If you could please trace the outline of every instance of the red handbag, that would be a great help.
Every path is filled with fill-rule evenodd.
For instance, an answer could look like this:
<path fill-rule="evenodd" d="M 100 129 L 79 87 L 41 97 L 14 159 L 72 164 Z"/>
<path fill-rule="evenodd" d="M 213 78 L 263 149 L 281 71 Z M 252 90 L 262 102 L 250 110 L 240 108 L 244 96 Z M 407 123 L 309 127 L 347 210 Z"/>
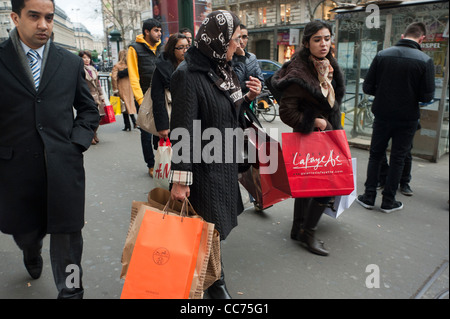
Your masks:
<path fill-rule="evenodd" d="M 252 164 L 248 170 L 239 175 L 239 181 L 244 187 L 255 199 L 259 206 L 263 209 L 286 199 L 291 198 L 289 183 L 284 163 L 283 155 L 281 148 L 280 143 L 271 137 L 261 129 L 253 125 L 247 130 L 248 142 L 248 153 L 250 158 L 249 161 Z"/>
<path fill-rule="evenodd" d="M 102 117 L 99 124 L 101 125 L 108 124 L 115 122 L 116 122 L 114 109 L 112 105 L 109 104 L 104 106 L 105 115 Z"/>
<path fill-rule="evenodd" d="M 350 194 L 354 189 L 354 185 L 351 154 L 346 135 L 344 130 L 327 131 L 313 132 L 309 134 L 296 133 L 282 133 L 283 155 L 292 195 L 293 198 L 306 197 L 324 197 Z"/>

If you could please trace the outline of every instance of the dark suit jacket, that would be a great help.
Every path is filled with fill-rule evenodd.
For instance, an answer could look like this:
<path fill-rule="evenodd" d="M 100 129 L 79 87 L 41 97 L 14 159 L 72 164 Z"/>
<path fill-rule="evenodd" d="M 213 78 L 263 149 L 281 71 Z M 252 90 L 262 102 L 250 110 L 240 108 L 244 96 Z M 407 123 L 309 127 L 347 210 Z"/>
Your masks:
<path fill-rule="evenodd" d="M 24 54 L 22 49 L 17 51 L 11 38 L 0 44 L 0 231 L 11 234 L 31 231 L 39 227 L 46 227 L 48 233 L 61 233 L 78 231 L 84 226 L 85 177 L 82 152 L 89 147 L 93 136 L 93 130 L 98 126 L 99 120 L 98 110 L 86 84 L 82 59 L 77 56 L 51 43 L 47 43 L 45 62 L 41 75 L 39 90 L 36 90 L 27 70 L 20 61 Z M 76 108 L 76 118 L 72 109 Z"/>

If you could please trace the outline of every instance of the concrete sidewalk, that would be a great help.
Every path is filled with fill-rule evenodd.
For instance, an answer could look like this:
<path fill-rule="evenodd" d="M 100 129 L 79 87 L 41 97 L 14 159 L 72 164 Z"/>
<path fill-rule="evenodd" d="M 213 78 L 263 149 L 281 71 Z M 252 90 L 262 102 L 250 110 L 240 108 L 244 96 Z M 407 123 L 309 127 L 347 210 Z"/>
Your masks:
<path fill-rule="evenodd" d="M 415 298 L 430 299 L 440 295 L 448 299 L 449 275 L 449 158 L 447 154 L 435 163 L 414 157 L 411 187 L 415 196 L 408 197 L 398 194 L 396 198 L 404 203 L 405 209 L 388 215 L 378 210 L 382 198 L 377 198 L 376 208 L 370 212 L 355 203 L 337 219 L 324 215 L 318 225 L 317 235 L 331 252 L 329 257 L 314 256 L 289 237 L 292 223 L 293 199 L 286 200 L 262 212 L 255 212 L 242 191 L 247 209 L 239 216 L 239 225 L 231 233 L 222 246 L 227 286 L 233 298 L 257 299 L 344 298 L 364 299 Z M 87 182 L 86 207 L 86 224 L 84 229 L 83 282 L 86 299 L 119 299 L 124 281 L 119 279 L 121 267 L 120 259 L 128 228 L 132 200 L 145 201 L 149 190 L 153 189 L 153 181 L 148 176 L 143 160 L 139 131 L 122 132 L 122 118 L 118 115 L 116 123 L 99 128 L 100 143 L 90 148 L 85 155 Z M 10 236 L 0 233 L 0 298 L 55 298 L 57 294 L 53 280 L 49 257 L 49 236 L 45 237 L 43 250 L 44 268 L 41 279 L 31 280 L 23 265 L 21 253 Z M 352 156 L 357 158 L 357 182 L 358 194 L 363 192 L 368 156 L 368 151 L 352 147 Z M 279 134 L 290 130 L 277 119 L 273 122 L 263 126 L 279 128 Z M 375 269 L 379 271 L 379 288 L 368 288 L 366 284 L 377 284 Z"/>

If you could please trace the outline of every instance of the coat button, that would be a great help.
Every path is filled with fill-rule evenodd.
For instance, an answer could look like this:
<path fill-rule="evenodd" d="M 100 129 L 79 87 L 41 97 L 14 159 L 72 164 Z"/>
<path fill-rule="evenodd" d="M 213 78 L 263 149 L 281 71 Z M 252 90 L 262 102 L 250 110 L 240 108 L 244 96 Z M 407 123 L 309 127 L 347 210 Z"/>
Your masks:
<path fill-rule="evenodd" d="M 34 158 L 39 158 L 40 154 L 37 152 L 36 151 L 33 155 Z"/>
<path fill-rule="evenodd" d="M 36 101 L 37 103 L 41 103 L 42 99 L 41 101 L 41 98 L 37 98 Z"/>
<path fill-rule="evenodd" d="M 42 124 L 38 123 L 37 127 L 39 130 L 43 130 L 43 128 Z"/>

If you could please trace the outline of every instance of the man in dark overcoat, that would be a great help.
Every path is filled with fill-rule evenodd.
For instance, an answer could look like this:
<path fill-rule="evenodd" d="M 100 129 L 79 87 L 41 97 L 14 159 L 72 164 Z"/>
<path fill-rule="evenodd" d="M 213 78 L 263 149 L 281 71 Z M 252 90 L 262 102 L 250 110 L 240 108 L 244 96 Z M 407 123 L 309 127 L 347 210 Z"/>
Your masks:
<path fill-rule="evenodd" d="M 25 266 L 32 278 L 40 278 L 43 264 L 41 254 L 42 240 L 47 233 L 51 234 L 50 241 L 50 254 L 53 273 L 60 298 L 79 298 L 83 296 L 81 261 L 83 243 L 81 230 L 84 225 L 85 175 L 83 163 L 83 152 L 88 149 L 99 121 L 98 110 L 86 84 L 82 59 L 77 56 L 53 44 L 51 40 L 55 7 L 53 0 L 11 0 L 12 10 L 11 17 L 16 27 L 10 33 L 10 38 L 0 45 L 0 232 L 13 235 L 14 240 L 23 252 Z"/>

